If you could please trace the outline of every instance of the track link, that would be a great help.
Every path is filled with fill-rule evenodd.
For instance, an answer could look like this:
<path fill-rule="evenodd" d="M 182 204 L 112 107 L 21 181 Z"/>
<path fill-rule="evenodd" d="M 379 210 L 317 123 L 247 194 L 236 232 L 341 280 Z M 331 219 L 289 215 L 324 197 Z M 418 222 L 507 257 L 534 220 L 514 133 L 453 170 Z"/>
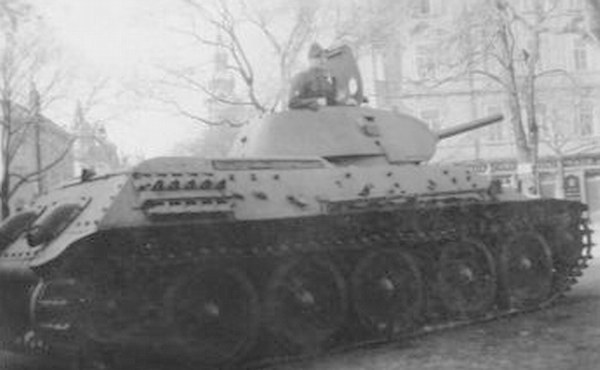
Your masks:
<path fill-rule="evenodd" d="M 392 329 L 373 335 L 351 333 L 350 340 L 339 339 L 326 346 L 325 353 L 337 353 L 402 341 L 448 329 L 507 317 L 545 308 L 553 304 L 576 283 L 591 258 L 592 238 L 584 207 L 576 203 L 551 200 L 537 200 L 528 202 L 500 203 L 460 203 L 434 208 L 420 208 L 409 211 L 342 216 L 323 227 L 306 230 L 306 225 L 300 223 L 271 230 L 268 239 L 259 230 L 254 238 L 238 239 L 233 235 L 205 235 L 211 242 L 197 246 L 198 235 L 181 230 L 166 237 L 151 233 L 139 233 L 132 239 L 116 243 L 115 251 L 127 244 L 132 244 L 126 255 L 112 256 L 115 268 L 130 271 L 126 275 L 138 281 L 137 287 L 145 283 L 134 273 L 140 270 L 162 272 L 167 279 L 178 275 L 179 271 L 193 270 L 200 266 L 224 264 L 250 270 L 249 279 L 262 291 L 267 284 L 261 269 L 276 271 L 281 261 L 304 256 L 324 256 L 338 264 L 346 280 L 359 258 L 384 246 L 392 246 L 413 256 L 418 262 L 428 286 L 433 284 L 440 252 L 445 246 L 471 240 L 477 240 L 490 247 L 490 252 L 494 259 L 500 259 L 508 236 L 536 234 L 552 240 L 548 243 L 552 253 L 552 290 L 543 300 L 517 307 L 499 301 L 485 313 L 448 315 L 440 305 L 440 298 L 428 287 L 426 294 L 427 306 L 417 325 L 410 328 Z M 254 354 L 242 363 L 236 362 L 234 368 L 269 368 L 312 358 L 321 351 L 302 352 L 269 350 L 267 358 Z M 57 342 L 62 340 L 65 325 L 45 325 L 38 328 L 44 340 Z M 146 311 L 157 313 L 162 311 L 166 305 L 155 292 L 163 288 L 157 287 L 143 299 Z M 55 317 L 64 318 L 59 302 L 73 302 L 73 297 L 54 297 L 39 301 L 37 307 L 53 306 L 56 313 Z M 138 333 L 137 337 L 163 335 L 173 329 L 164 323 Z M 145 347 L 133 337 L 109 345 Z M 210 302 L 202 309 L 216 318 L 220 308 Z M 527 267 L 536 260 L 523 255 L 519 263 Z M 470 277 L 474 271 L 467 269 L 457 275 Z M 178 353 L 177 343 L 165 342 L 170 346 Z M 81 266 L 81 259 L 75 258 L 72 264 Z M 278 238 L 272 235 L 277 232 L 285 236 Z M 56 279 L 67 281 L 61 273 Z M 153 315 L 147 322 L 157 322 Z M 67 273 L 69 279 L 78 277 Z M 313 299 L 303 294 L 305 300 Z M 77 323 L 67 323 L 69 328 Z"/>

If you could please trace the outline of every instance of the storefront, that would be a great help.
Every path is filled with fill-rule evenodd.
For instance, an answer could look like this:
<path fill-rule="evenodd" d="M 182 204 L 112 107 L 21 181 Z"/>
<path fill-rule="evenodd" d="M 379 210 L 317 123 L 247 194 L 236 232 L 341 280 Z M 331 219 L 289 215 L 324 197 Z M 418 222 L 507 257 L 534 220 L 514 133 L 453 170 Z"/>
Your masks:
<path fill-rule="evenodd" d="M 590 214 L 595 220 L 600 221 L 600 153 L 595 154 L 580 154 L 562 157 L 562 171 L 557 158 L 541 158 L 538 165 L 541 184 L 542 196 L 562 198 L 581 201 L 588 204 L 590 210 Z M 516 175 L 518 171 L 517 161 L 513 159 L 505 159 L 486 162 L 471 163 L 475 171 L 489 176 L 494 179 L 500 179 L 504 185 L 517 187 Z M 563 187 L 561 192 L 558 181 L 562 181 Z M 562 173 L 562 179 L 558 180 Z"/>

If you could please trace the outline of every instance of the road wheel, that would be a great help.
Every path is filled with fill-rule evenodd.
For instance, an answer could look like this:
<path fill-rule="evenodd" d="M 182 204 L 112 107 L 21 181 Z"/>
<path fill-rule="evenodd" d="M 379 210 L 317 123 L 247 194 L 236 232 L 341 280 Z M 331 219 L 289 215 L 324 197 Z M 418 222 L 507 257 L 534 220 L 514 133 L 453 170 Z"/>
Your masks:
<path fill-rule="evenodd" d="M 144 333 L 144 327 L 147 323 L 140 311 L 145 305 L 142 288 L 132 288 L 130 281 L 117 279 L 118 273 L 113 270 L 105 270 L 112 274 L 103 279 L 96 276 L 87 276 L 83 285 L 87 295 L 87 301 L 85 313 L 81 321 L 82 329 L 90 339 L 99 343 L 113 344 L 130 342 Z M 150 285 L 150 281 L 146 281 L 146 285 Z"/>
<path fill-rule="evenodd" d="M 497 286 L 497 276 L 494 258 L 483 242 L 471 239 L 466 239 L 461 241 L 451 242 L 442 246 L 438 261 L 437 276 L 437 291 L 444 307 L 453 314 L 464 316 L 476 316 L 487 312 L 493 304 L 496 298 Z"/>
<path fill-rule="evenodd" d="M 551 252 L 548 244 L 542 236 L 535 232 L 522 232 L 509 239 L 502 247 L 499 262 L 500 279 L 502 284 L 502 300 L 509 307 L 518 309 L 535 307 L 548 298 L 552 290 L 553 272 L 553 265 Z"/>
<path fill-rule="evenodd" d="M 347 307 L 347 295 L 344 280 L 338 268 L 330 261 L 324 257 L 305 257 L 288 261 L 277 268 L 271 277 L 267 287 L 265 305 L 267 322 L 272 332 L 287 343 L 303 351 L 317 351 L 323 347 L 325 343 L 341 326 L 345 322 Z"/>
<path fill-rule="evenodd" d="M 352 274 L 352 294 L 354 308 L 364 326 L 369 330 L 374 332 L 390 334 L 409 330 L 419 318 L 423 307 L 423 282 L 421 273 L 414 258 L 409 253 L 398 251 L 372 252 L 358 263 Z"/>
<path fill-rule="evenodd" d="M 172 329 L 177 352 L 182 351 L 185 357 L 195 363 L 212 366 L 227 365 L 238 361 L 245 357 L 254 345 L 258 333 L 259 313 L 258 295 L 248 277 L 241 271 L 232 267 L 223 268 L 207 268 L 185 274 L 174 282 L 166 294 L 166 313 L 168 325 Z"/>

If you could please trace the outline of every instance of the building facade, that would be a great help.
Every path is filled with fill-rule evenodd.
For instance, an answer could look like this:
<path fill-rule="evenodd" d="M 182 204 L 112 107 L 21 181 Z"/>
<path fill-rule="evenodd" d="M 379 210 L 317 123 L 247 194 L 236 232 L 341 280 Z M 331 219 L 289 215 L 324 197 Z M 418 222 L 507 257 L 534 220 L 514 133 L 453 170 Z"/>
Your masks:
<path fill-rule="evenodd" d="M 228 104 L 218 100 L 222 98 L 226 100 L 237 101 L 239 93 L 236 90 L 236 81 L 229 66 L 231 62 L 228 62 L 229 55 L 225 50 L 217 49 L 214 55 L 212 76 L 208 86 L 213 95 L 208 97 L 204 103 L 207 110 L 207 118 L 214 123 L 205 128 L 202 139 L 198 144 L 200 145 L 192 151 L 192 154 L 203 157 L 222 157 L 227 155 L 242 125 L 245 124 L 254 113 L 251 108 L 241 104 Z"/>
<path fill-rule="evenodd" d="M 398 37 L 372 46 L 371 54 L 362 63 L 371 99 L 378 107 L 401 110 L 422 118 L 435 130 L 501 112 L 505 117 L 504 122 L 441 142 L 434 160 L 442 162 L 466 162 L 481 172 L 512 185 L 518 169 L 515 141 L 510 91 L 505 85 L 507 71 L 497 66 L 511 62 L 514 69 L 514 80 L 523 122 L 527 122 L 527 113 L 533 111 L 539 134 L 539 169 L 543 195 L 585 200 L 597 214 L 600 209 L 600 44 L 585 35 L 586 2 L 582 0 L 524 0 L 502 1 L 480 0 L 416 0 L 411 2 L 410 21 L 398 25 Z M 498 13 L 498 8 L 489 7 L 505 6 L 502 14 L 510 18 L 510 51 L 516 53 L 507 60 L 502 60 L 504 54 L 494 51 L 487 37 L 488 26 L 477 22 Z M 533 76 L 533 109 L 525 108 L 528 76 Z M 539 15 L 544 15 L 545 31 L 533 32 L 528 27 L 541 23 Z"/>
<path fill-rule="evenodd" d="M 10 199 L 10 204 L 13 211 L 21 208 L 27 204 L 37 195 L 45 192 L 65 181 L 73 178 L 73 155 L 71 149 L 73 138 L 65 129 L 40 114 L 34 114 L 23 106 L 12 104 L 13 117 L 11 121 L 11 131 L 16 134 L 12 140 L 14 151 L 14 156 L 10 164 L 11 188 L 23 181 Z"/>
<path fill-rule="evenodd" d="M 106 134 L 106 130 L 102 125 L 90 123 L 86 118 L 80 105 L 78 104 L 75 111 L 73 126 L 72 130 L 74 139 L 73 148 L 73 164 L 72 173 L 76 176 L 80 176 L 83 170 L 91 170 L 97 174 L 104 174 L 114 172 L 122 169 L 123 165 L 119 156 L 116 145 L 109 140 Z"/>

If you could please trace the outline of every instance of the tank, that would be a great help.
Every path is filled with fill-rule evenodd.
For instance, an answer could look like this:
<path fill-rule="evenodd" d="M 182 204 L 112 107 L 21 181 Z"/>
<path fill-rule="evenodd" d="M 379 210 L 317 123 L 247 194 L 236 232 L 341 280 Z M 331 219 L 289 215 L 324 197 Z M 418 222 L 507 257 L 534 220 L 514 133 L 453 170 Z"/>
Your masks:
<path fill-rule="evenodd" d="M 147 359 L 163 359 L 195 368 L 237 368 L 289 356 L 300 356 L 381 341 L 391 341 L 455 322 L 476 321 L 544 307 L 567 291 L 583 272 L 592 246 L 585 205 L 574 201 L 526 197 L 474 172 L 469 166 L 429 163 L 440 140 L 502 120 L 498 115 L 435 132 L 414 116 L 364 106 L 359 73 L 347 47 L 330 53 L 330 61 L 342 95 L 352 98 L 338 105 L 286 111 L 269 115 L 251 124 L 240 134 L 229 157 L 212 159 L 177 157 L 152 158 L 125 172 L 102 176 L 87 176 L 47 193 L 0 225 L 0 293 L 1 337 L 6 348 L 77 361 L 80 368 L 117 367 Z"/>

